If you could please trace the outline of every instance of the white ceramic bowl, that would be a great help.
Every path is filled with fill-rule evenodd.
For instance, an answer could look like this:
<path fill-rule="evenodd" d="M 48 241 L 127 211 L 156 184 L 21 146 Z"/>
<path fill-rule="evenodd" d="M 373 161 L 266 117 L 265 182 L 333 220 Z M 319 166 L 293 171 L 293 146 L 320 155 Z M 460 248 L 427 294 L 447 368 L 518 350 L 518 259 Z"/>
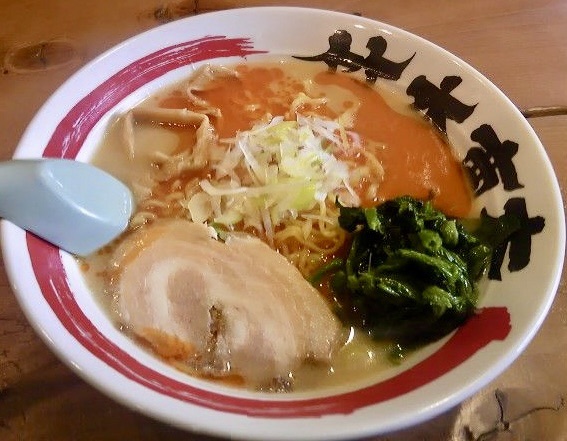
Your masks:
<path fill-rule="evenodd" d="M 446 122 L 447 135 L 472 169 L 492 156 L 493 182 L 483 173 L 488 190 L 480 192 L 475 204 L 495 217 L 507 210 L 525 215 L 527 222 L 522 234 L 509 244 L 501 266 L 501 280 L 486 280 L 478 315 L 449 337 L 418 352 L 407 362 L 372 383 L 332 393 L 271 395 L 242 391 L 188 377 L 154 359 L 114 328 L 87 288 L 74 258 L 8 223 L 2 223 L 2 241 L 5 265 L 16 295 L 30 322 L 49 346 L 84 379 L 122 403 L 165 422 L 191 430 L 245 439 L 334 439 L 359 437 L 398 429 L 424 421 L 461 402 L 501 373 L 522 351 L 541 325 L 554 297 L 561 272 L 565 240 L 564 216 L 559 188 L 543 146 L 517 109 L 493 84 L 463 61 L 425 40 L 391 26 L 360 17 L 326 11 L 292 8 L 251 8 L 205 14 L 174 22 L 141 34 L 113 48 L 77 72 L 45 103 L 23 136 L 15 157 L 62 157 L 88 161 L 110 118 L 164 85 L 188 75 L 198 62 L 222 63 L 259 58 L 267 54 L 308 56 L 327 52 L 329 38 L 337 29 L 349 32 L 353 42 L 340 50 L 367 56 L 366 42 L 373 36 L 382 36 L 388 44 L 382 57 L 399 61 L 416 54 L 397 80 L 378 79 L 385 84 L 416 95 L 416 104 L 440 123 Z M 441 115 L 425 102 L 430 91 L 443 91 Z"/>

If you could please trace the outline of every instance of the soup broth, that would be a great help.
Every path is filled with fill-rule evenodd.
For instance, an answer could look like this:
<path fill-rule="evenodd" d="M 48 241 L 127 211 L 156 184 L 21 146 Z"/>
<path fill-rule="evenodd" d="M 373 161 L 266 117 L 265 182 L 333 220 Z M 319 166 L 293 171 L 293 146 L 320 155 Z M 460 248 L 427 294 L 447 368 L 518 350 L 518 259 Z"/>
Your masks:
<path fill-rule="evenodd" d="M 86 277 L 117 326 L 122 325 L 116 306 L 115 277 L 113 255 L 128 237 L 163 219 L 183 219 L 221 225 L 220 232 L 242 232 L 256 236 L 283 255 L 307 277 L 321 265 L 344 252 L 348 238 L 336 223 L 337 212 L 333 202 L 337 197 L 353 205 L 372 206 L 397 196 L 405 195 L 432 200 L 435 207 L 452 217 L 466 217 L 471 209 L 471 190 L 459 161 L 443 136 L 396 93 L 379 89 L 350 74 L 327 71 L 324 67 L 285 58 L 255 63 L 250 62 L 207 72 L 196 80 L 184 81 L 160 91 L 112 123 L 92 162 L 125 182 L 134 190 L 138 208 L 128 231 L 114 243 L 84 261 Z M 327 121 L 341 121 L 338 130 L 331 129 L 329 137 L 337 136 L 340 147 L 333 151 L 332 166 L 347 164 L 351 178 L 316 204 L 298 203 L 296 196 L 293 209 L 274 210 L 283 199 L 278 199 L 270 208 L 268 219 L 260 213 L 258 219 L 235 214 L 236 198 L 259 178 L 249 168 L 222 163 L 236 150 L 239 134 L 279 123 L 274 118 L 296 122 L 297 113 L 309 118 L 317 136 L 318 124 L 328 128 Z M 388 356 L 390 342 L 376 342 L 357 329 L 346 327 L 341 334 L 341 343 L 328 363 L 307 361 L 289 373 L 288 379 L 275 385 L 245 384 L 251 389 L 303 391 L 315 388 L 339 387 L 375 377 L 391 366 Z M 214 149 L 207 149 L 200 163 L 193 154 L 204 137 L 214 143 Z M 203 202 L 201 196 L 206 185 L 227 194 Z M 174 365 L 195 375 L 209 376 L 174 360 Z M 330 301 L 333 294 L 322 284 L 319 292 Z M 230 376 L 219 377 L 213 379 L 243 384 Z M 283 185 L 268 178 L 263 187 Z M 266 170 L 273 170 L 275 159 L 267 159 Z M 228 168 L 223 177 L 218 178 L 221 167 Z M 332 174 L 326 168 L 322 175 Z"/>

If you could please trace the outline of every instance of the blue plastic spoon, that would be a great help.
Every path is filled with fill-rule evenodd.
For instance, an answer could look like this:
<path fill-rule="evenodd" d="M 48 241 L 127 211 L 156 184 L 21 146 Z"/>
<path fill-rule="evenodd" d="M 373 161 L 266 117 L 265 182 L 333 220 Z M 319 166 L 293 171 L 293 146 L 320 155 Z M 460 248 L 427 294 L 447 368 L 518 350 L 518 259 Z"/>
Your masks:
<path fill-rule="evenodd" d="M 0 162 L 0 216 L 20 227 L 73 254 L 85 256 L 99 249 L 110 242 L 123 232 L 127 226 L 134 207 L 133 197 L 127 186 L 109 174 L 92 165 L 72 160 L 58 159 L 25 159 Z"/>

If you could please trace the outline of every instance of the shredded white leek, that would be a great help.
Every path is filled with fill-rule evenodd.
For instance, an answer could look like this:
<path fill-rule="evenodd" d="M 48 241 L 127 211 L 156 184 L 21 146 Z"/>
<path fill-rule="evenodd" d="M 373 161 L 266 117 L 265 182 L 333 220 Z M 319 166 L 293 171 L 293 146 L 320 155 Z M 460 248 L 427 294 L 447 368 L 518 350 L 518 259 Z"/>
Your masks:
<path fill-rule="evenodd" d="M 298 114 L 295 120 L 285 120 L 280 116 L 274 117 L 267 123 L 258 124 L 248 131 L 239 132 L 231 143 L 228 153 L 216 164 L 212 164 L 216 174 L 214 180 L 200 180 L 201 192 L 193 196 L 188 204 L 189 213 L 194 221 L 220 223 L 229 227 L 243 220 L 245 226 L 255 227 L 264 232 L 269 241 L 273 239 L 274 228 L 286 219 L 297 217 L 299 213 L 311 210 L 328 198 L 336 198 L 340 193 L 349 195 L 349 205 L 358 205 L 360 200 L 349 184 L 350 171 L 346 163 L 338 159 L 333 153 L 344 148 L 344 128 L 337 121 Z M 246 179 L 234 177 L 242 174 L 235 171 L 239 168 L 243 170 Z M 217 210 L 211 209 L 216 204 Z"/>

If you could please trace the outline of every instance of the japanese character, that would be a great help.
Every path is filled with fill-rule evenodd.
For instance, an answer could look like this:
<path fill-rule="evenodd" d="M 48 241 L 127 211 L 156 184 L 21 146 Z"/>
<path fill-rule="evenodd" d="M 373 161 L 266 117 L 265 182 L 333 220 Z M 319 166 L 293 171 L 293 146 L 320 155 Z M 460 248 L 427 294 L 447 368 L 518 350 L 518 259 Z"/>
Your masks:
<path fill-rule="evenodd" d="M 494 249 L 491 265 L 488 274 L 489 278 L 495 280 L 502 280 L 501 273 L 501 269 L 507 249 L 509 249 L 509 256 L 508 271 L 513 272 L 520 271 L 530 263 L 532 236 L 539 233 L 544 229 L 545 224 L 545 220 L 542 216 L 530 217 L 528 215 L 525 199 L 521 198 L 510 198 L 504 206 L 505 215 L 512 215 L 516 217 L 520 220 L 520 229 L 515 232 L 509 237 L 507 241 L 501 244 Z M 482 216 L 489 216 L 484 208 L 481 213 Z"/>
<path fill-rule="evenodd" d="M 467 119 L 474 111 L 476 105 L 467 105 L 452 96 L 451 92 L 462 82 L 462 78 L 458 76 L 446 76 L 441 82 L 439 87 L 427 80 L 425 75 L 420 75 L 411 82 L 406 91 L 407 94 L 414 97 L 414 106 L 419 110 L 426 111 L 426 115 L 442 132 L 446 133 L 446 120 L 449 119 L 461 123 Z"/>
<path fill-rule="evenodd" d="M 387 46 L 387 42 L 384 37 L 379 36 L 369 38 L 366 46 L 370 51 L 369 55 L 364 60 L 366 80 L 371 83 L 374 83 L 378 77 L 379 77 L 391 80 L 397 80 L 400 78 L 403 71 L 416 55 L 416 52 L 409 58 L 402 62 L 395 62 L 384 58 L 383 54 L 385 53 Z"/>
<path fill-rule="evenodd" d="M 347 30 L 336 30 L 329 38 L 329 48 L 326 52 L 313 56 L 294 56 L 294 58 L 307 61 L 322 61 L 328 65 L 329 69 L 336 71 L 338 66 L 345 66 L 350 73 L 359 70 L 363 65 L 364 61 L 364 57 L 350 51 L 350 47 L 352 42 L 352 36 Z"/>
<path fill-rule="evenodd" d="M 513 156 L 518 152 L 518 144 L 509 140 L 501 142 L 491 125 L 483 124 L 471 133 L 471 139 L 481 145 L 473 148 L 468 151 L 466 156 L 463 161 L 463 165 L 468 172 L 477 196 L 495 187 L 501 181 L 505 190 L 509 191 L 524 187 L 519 183 L 516 170 L 512 160 Z"/>

